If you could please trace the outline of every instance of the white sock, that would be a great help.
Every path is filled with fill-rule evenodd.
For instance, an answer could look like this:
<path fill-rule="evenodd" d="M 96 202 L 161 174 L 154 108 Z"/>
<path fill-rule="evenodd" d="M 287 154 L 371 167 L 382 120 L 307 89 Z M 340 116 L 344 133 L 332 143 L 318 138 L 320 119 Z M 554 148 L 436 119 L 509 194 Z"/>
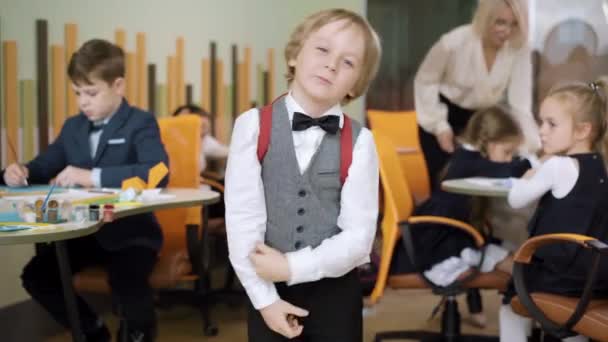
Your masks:
<path fill-rule="evenodd" d="M 501 305 L 499 312 L 499 322 L 500 342 L 527 342 L 527 338 L 531 333 L 532 323 L 532 319 L 516 314 L 512 309 L 509 304 L 506 305 Z"/>
<path fill-rule="evenodd" d="M 564 342 L 587 342 L 590 340 L 586 337 L 581 335 L 577 335 L 567 338 L 561 340 Z"/>

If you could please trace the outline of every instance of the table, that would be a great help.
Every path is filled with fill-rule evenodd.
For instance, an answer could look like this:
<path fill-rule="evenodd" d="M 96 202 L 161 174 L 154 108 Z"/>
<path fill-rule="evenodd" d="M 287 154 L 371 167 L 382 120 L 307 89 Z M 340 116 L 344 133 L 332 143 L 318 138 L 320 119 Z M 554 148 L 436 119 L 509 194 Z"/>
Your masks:
<path fill-rule="evenodd" d="M 454 179 L 443 181 L 441 185 L 442 190 L 453 193 L 476 196 L 489 197 L 502 197 L 506 198 L 510 189 L 507 179 L 503 178 L 470 177 L 472 178 L 468 178 Z"/>
<path fill-rule="evenodd" d="M 68 260 L 66 244 L 67 240 L 92 234 L 102 227 L 103 221 L 93 222 L 80 223 L 73 222 L 58 224 L 56 228 L 40 228 L 7 233 L 0 233 L 0 245 L 23 244 L 46 242 L 54 242 L 67 311 L 72 331 L 72 337 L 74 342 L 84 342 L 84 336 L 80 328 L 80 323 L 72 281 L 72 274 Z M 219 201 L 219 193 L 207 190 L 180 188 L 171 188 L 163 190 L 162 194 L 173 195 L 173 198 L 148 201 L 140 205 L 129 207 L 118 207 L 115 211 L 114 219 L 145 213 L 152 212 L 156 210 L 212 204 Z M 203 227 L 207 225 L 207 211 L 205 208 L 203 216 Z M 202 238 L 204 243 L 209 239 Z M 203 232 L 208 231 L 204 228 Z"/>

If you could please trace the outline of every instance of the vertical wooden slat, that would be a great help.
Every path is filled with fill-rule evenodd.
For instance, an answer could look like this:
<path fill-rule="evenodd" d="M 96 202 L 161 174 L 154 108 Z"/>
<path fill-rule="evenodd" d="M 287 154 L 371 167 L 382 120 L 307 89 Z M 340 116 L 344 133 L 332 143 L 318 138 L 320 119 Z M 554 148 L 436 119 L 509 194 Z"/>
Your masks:
<path fill-rule="evenodd" d="M 4 121 L 6 124 L 6 133 L 7 145 L 12 144 L 18 153 L 18 145 L 19 113 L 18 86 L 17 69 L 18 71 L 17 49 L 17 45 L 16 41 L 6 41 L 3 43 L 4 83 Z M 7 156 L 7 164 L 17 162 L 14 155 L 8 146 L 6 150 Z"/>
<path fill-rule="evenodd" d="M 165 112 L 169 115 L 175 110 L 176 106 L 176 97 L 177 93 L 176 84 L 176 64 L 174 56 L 168 56 L 167 61 L 167 72 L 166 99 L 166 103 L 167 107 L 165 108 Z"/>
<path fill-rule="evenodd" d="M 269 97 L 269 80 L 268 73 L 267 71 L 263 71 L 262 77 L 263 75 L 263 103 L 266 104 L 270 103 L 271 99 Z"/>
<path fill-rule="evenodd" d="M 244 92 L 245 87 L 245 83 L 246 81 L 243 75 L 245 74 L 245 65 L 243 62 L 238 64 L 238 71 L 240 76 L 238 86 L 239 90 L 238 105 L 238 109 L 239 113 L 243 113 L 246 109 L 247 108 L 246 104 L 245 91 Z"/>
<path fill-rule="evenodd" d="M 133 104 L 137 104 L 137 79 L 136 58 L 134 52 L 127 52 L 126 55 L 126 97 L 129 102 Z"/>
<path fill-rule="evenodd" d="M 249 107 L 249 102 L 251 99 L 251 75 L 252 55 L 252 51 L 250 47 L 246 47 L 244 51 L 244 69 L 243 74 L 244 82 L 243 97 L 244 99 L 243 110 L 247 110 Z"/>
<path fill-rule="evenodd" d="M 137 89 L 137 105 L 144 110 L 148 110 L 148 102 L 147 98 L 148 94 L 147 79 L 147 60 L 146 37 L 145 33 L 138 32 L 136 36 L 136 59 Z"/>
<path fill-rule="evenodd" d="M 148 110 L 153 113 L 157 115 L 156 98 L 156 64 L 148 64 L 148 78 L 147 76 L 148 82 L 147 86 L 148 88 Z"/>
<path fill-rule="evenodd" d="M 77 24 L 69 23 L 65 25 L 64 30 L 65 38 L 64 36 L 65 42 L 66 62 L 69 63 L 72 55 L 77 49 L 77 39 L 78 29 Z M 76 96 L 72 90 L 70 78 L 66 78 L 67 105 L 67 111 L 68 115 L 74 115 L 79 113 Z"/>
<path fill-rule="evenodd" d="M 215 126 L 212 132 L 215 137 L 219 132 L 223 131 L 225 107 L 225 98 L 224 75 L 224 65 L 223 61 L 218 59 L 216 63 L 217 69 L 217 73 L 216 92 L 217 96 L 216 99 L 217 107 L 217 111 L 213 114 L 215 118 Z"/>
<path fill-rule="evenodd" d="M 162 84 L 158 84 L 160 85 L 157 85 L 156 98 L 157 103 L 156 105 L 158 109 L 157 116 L 158 117 L 162 117 L 167 116 L 167 89 L 166 85 Z"/>
<path fill-rule="evenodd" d="M 51 47 L 51 58 L 52 66 L 51 77 L 52 85 L 51 89 L 52 107 L 51 111 L 53 132 L 50 142 L 51 141 L 58 136 L 66 116 L 66 90 L 64 86 L 66 79 L 66 71 L 65 54 L 63 46 L 53 45 Z"/>
<path fill-rule="evenodd" d="M 272 48 L 268 49 L 267 61 L 268 81 L 268 83 L 267 96 L 270 100 L 271 101 L 275 99 L 275 69 L 274 54 L 274 50 L 275 49 Z"/>
<path fill-rule="evenodd" d="M 20 80 L 21 96 L 21 136 L 21 161 L 24 162 L 31 160 L 35 154 L 35 137 L 37 129 L 36 124 L 36 85 L 34 80 Z"/>
<path fill-rule="evenodd" d="M 215 132 L 215 115 L 218 109 L 217 106 L 217 68 L 216 70 L 217 53 L 216 49 L 217 47 L 215 42 L 211 42 L 210 45 L 210 97 L 209 111 L 211 116 L 211 132 Z"/>
<path fill-rule="evenodd" d="M 48 52 L 48 26 L 46 20 L 36 20 L 36 37 L 37 73 L 37 101 L 38 99 L 37 108 L 38 130 L 37 134 L 38 138 L 38 150 L 42 151 L 46 149 L 49 141 L 48 137 L 49 129 L 49 100 L 48 77 L 49 73 Z"/>
<path fill-rule="evenodd" d="M 232 45 L 232 65 L 231 69 L 232 75 L 231 109 L 230 113 L 233 121 L 239 113 L 239 93 L 240 95 L 239 86 L 239 71 L 238 52 L 238 48 L 236 45 Z"/>
<path fill-rule="evenodd" d="M 184 104 L 186 100 L 185 91 L 185 82 L 184 71 L 185 57 L 184 53 L 185 45 L 183 37 L 179 37 L 176 41 L 175 69 L 176 96 L 175 103 L 175 108 Z"/>
<path fill-rule="evenodd" d="M 264 74 L 264 69 L 263 65 L 259 64 L 257 64 L 256 69 L 256 78 L 257 90 L 258 90 L 256 99 L 257 103 L 258 106 L 262 106 L 265 105 L 264 100 L 265 95 L 264 94 L 264 79 L 263 72 Z"/>
<path fill-rule="evenodd" d="M 193 102 L 193 85 L 191 84 L 186 84 L 185 90 L 186 88 L 185 97 L 185 104 L 192 104 Z"/>
<path fill-rule="evenodd" d="M 206 110 L 210 112 L 210 61 L 207 59 L 202 59 L 201 66 L 201 107 Z"/>
<path fill-rule="evenodd" d="M 115 32 L 115 44 L 118 46 L 124 51 L 126 50 L 126 33 L 124 29 L 117 29 Z"/>
<path fill-rule="evenodd" d="M 4 100 L 3 98 L 4 94 L 4 83 L 3 62 L 4 61 L 3 57 L 3 53 L 4 52 L 0 51 L 0 114 L 0 167 L 6 166 L 5 165 L 3 157 L 7 156 L 3 151 L 5 143 L 3 143 L 2 135 L 3 125 Z M 2 40 L 1 29 L 2 25 L 0 19 L 0 50 L 4 47 L 1 45 Z"/>

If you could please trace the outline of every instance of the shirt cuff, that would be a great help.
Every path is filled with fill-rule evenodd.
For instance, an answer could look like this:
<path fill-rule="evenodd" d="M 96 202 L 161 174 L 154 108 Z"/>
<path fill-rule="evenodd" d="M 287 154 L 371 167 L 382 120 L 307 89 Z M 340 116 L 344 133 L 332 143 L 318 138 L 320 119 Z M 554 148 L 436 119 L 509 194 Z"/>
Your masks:
<path fill-rule="evenodd" d="M 101 187 L 101 169 L 99 168 L 93 168 L 91 174 L 91 180 L 95 188 L 96 187 Z"/>
<path fill-rule="evenodd" d="M 321 279 L 320 272 L 316 265 L 310 246 L 297 251 L 286 253 L 288 263 L 290 272 L 290 278 L 287 284 L 289 286 L 301 283 L 315 281 Z"/>
<path fill-rule="evenodd" d="M 250 299 L 253 306 L 256 310 L 262 309 L 272 304 L 280 299 L 280 298 L 273 283 L 272 286 L 261 286 L 252 291 L 247 290 L 247 294 Z"/>
<path fill-rule="evenodd" d="M 450 132 L 452 129 L 450 125 L 447 121 L 440 121 L 436 126 L 434 130 L 434 134 L 436 135 L 449 130 Z"/>

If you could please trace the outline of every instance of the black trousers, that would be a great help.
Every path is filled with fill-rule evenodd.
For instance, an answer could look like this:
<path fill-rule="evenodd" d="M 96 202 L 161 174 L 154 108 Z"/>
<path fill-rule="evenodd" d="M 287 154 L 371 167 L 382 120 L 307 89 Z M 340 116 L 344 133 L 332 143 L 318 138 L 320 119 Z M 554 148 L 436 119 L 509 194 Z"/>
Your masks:
<path fill-rule="evenodd" d="M 151 248 L 135 246 L 113 251 L 107 251 L 100 246 L 93 235 L 67 241 L 69 260 L 72 272 L 76 273 L 89 265 L 102 265 L 108 273 L 114 303 L 130 327 L 145 329 L 155 328 L 156 322 L 152 290 L 149 285 L 148 279 L 157 259 L 157 252 Z M 36 301 L 47 310 L 56 321 L 68 329 L 69 325 L 59 273 L 59 268 L 53 248 L 46 248 L 31 259 L 24 269 L 22 276 L 23 287 L 32 297 Z M 77 302 L 82 328 L 85 334 L 96 328 L 98 316 L 81 297 L 77 295 Z"/>
<path fill-rule="evenodd" d="M 442 150 L 438 143 L 435 135 L 427 132 L 419 126 L 419 137 L 421 146 L 426 162 L 431 184 L 431 190 L 435 190 L 439 188 L 440 183 L 439 176 L 451 155 Z M 448 122 L 452 128 L 454 135 L 457 136 L 463 132 L 470 118 L 473 114 L 475 110 L 466 109 L 454 104 L 448 99 L 440 94 L 440 101 L 448 107 Z"/>
<path fill-rule="evenodd" d="M 352 271 L 341 278 L 326 278 L 316 282 L 304 283 L 287 287 L 284 282 L 276 284 L 279 295 L 285 301 L 309 311 L 309 316 L 299 320 L 304 327 L 302 335 L 295 339 L 289 340 L 281 335 L 274 332 L 268 328 L 259 312 L 250 305 L 248 321 L 248 341 L 253 342 L 272 342 L 295 341 L 318 342 L 362 342 L 362 303 L 361 288 L 356 272 Z"/>

